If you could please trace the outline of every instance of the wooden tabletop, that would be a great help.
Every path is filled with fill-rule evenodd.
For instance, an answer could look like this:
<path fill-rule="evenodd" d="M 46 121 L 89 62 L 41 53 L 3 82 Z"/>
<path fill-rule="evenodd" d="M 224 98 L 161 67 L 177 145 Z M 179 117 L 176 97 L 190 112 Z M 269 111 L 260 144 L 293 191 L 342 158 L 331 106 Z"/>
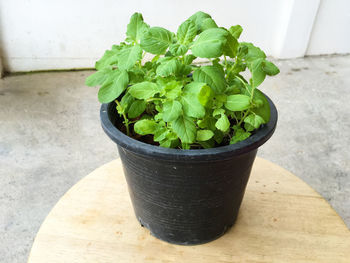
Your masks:
<path fill-rule="evenodd" d="M 120 161 L 116 160 L 104 165 L 91 173 L 70 189 L 55 206 L 44 221 L 35 239 L 28 262 L 35 263 L 67 262 L 72 263 L 89 262 L 93 263 L 136 262 L 189 262 L 193 263 L 250 262 L 328 262 L 350 262 L 350 232 L 342 220 L 324 199 L 306 184 L 295 176 L 282 168 L 263 159 L 257 157 L 236 224 L 224 236 L 208 244 L 193 246 L 182 246 L 169 244 L 152 237 L 148 230 L 140 226 L 134 215 Z"/>

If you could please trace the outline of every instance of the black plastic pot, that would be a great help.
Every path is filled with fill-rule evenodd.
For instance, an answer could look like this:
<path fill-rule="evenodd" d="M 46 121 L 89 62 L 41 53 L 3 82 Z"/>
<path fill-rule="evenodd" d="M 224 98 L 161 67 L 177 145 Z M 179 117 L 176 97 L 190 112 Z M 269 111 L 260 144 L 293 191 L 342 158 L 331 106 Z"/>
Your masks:
<path fill-rule="evenodd" d="M 275 129 L 277 121 L 277 111 L 270 98 L 271 116 L 269 123 L 260 128 L 256 133 L 246 140 L 236 144 L 209 149 L 191 150 L 169 149 L 147 144 L 128 137 L 116 128 L 116 123 L 120 120 L 114 103 L 102 104 L 100 114 L 102 126 L 107 135 L 117 144 L 122 162 L 135 214 L 141 225 L 149 229 L 152 235 L 170 243 L 186 245 L 191 245 L 205 243 L 220 237 L 233 225 L 237 217 L 251 170 L 258 148 L 271 137 Z"/>

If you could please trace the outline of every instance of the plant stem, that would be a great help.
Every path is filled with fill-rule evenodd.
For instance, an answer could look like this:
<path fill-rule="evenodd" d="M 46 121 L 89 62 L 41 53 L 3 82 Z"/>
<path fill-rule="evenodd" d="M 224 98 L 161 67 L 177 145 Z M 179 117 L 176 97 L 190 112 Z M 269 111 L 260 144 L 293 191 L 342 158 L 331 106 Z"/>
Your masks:
<path fill-rule="evenodd" d="M 123 118 L 124 118 L 124 122 L 126 129 L 127 135 L 130 136 L 129 123 L 129 122 L 128 118 L 127 118 L 123 108 L 119 101 L 116 99 L 115 101 L 117 105 L 121 110 Z"/>
<path fill-rule="evenodd" d="M 245 118 L 248 114 L 249 112 L 250 114 L 250 110 L 248 109 L 244 114 L 243 116 L 237 125 L 238 126 L 240 126 L 244 120 Z"/>

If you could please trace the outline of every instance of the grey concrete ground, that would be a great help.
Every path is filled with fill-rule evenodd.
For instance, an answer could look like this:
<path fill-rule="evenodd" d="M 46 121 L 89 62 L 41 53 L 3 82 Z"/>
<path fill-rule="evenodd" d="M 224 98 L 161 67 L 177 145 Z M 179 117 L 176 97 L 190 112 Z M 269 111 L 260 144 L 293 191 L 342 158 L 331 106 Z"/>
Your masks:
<path fill-rule="evenodd" d="M 8 263 L 17 262 L 25 262 L 36 233 L 45 217 L 60 197 L 81 178 L 99 166 L 117 157 L 116 147 L 105 135 L 100 127 L 98 114 L 99 106 L 96 96 L 97 89 L 84 87 L 84 79 L 92 72 L 82 71 L 80 72 L 46 73 L 10 76 L 0 80 L 0 241 L 0 262 Z M 350 227 L 350 102 L 350 56 L 326 56 L 279 61 L 276 62 L 281 70 L 281 74 L 266 81 L 263 89 L 275 102 L 279 110 L 279 124 L 275 134 L 260 150 L 259 155 L 284 167 L 300 177 L 325 197 Z"/>

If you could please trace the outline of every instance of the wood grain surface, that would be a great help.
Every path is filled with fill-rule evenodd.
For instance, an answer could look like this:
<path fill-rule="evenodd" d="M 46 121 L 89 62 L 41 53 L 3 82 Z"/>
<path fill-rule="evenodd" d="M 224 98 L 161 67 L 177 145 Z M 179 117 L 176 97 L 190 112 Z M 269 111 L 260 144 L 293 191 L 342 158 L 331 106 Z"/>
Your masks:
<path fill-rule="evenodd" d="M 159 240 L 150 235 L 149 231 L 138 224 L 133 212 L 120 160 L 116 160 L 102 166 L 91 173 L 70 189 L 55 206 L 44 221 L 35 239 L 28 263 L 67 263 L 83 262 L 100 263 L 129 262 L 183 262 L 200 263 L 212 262 L 216 263 L 227 262 L 332 262 L 350 262 L 350 232 L 342 220 L 324 199 L 300 179 L 277 165 L 257 157 L 247 189 L 236 224 L 222 237 L 212 242 L 203 245 L 193 246 L 172 245 Z"/>

